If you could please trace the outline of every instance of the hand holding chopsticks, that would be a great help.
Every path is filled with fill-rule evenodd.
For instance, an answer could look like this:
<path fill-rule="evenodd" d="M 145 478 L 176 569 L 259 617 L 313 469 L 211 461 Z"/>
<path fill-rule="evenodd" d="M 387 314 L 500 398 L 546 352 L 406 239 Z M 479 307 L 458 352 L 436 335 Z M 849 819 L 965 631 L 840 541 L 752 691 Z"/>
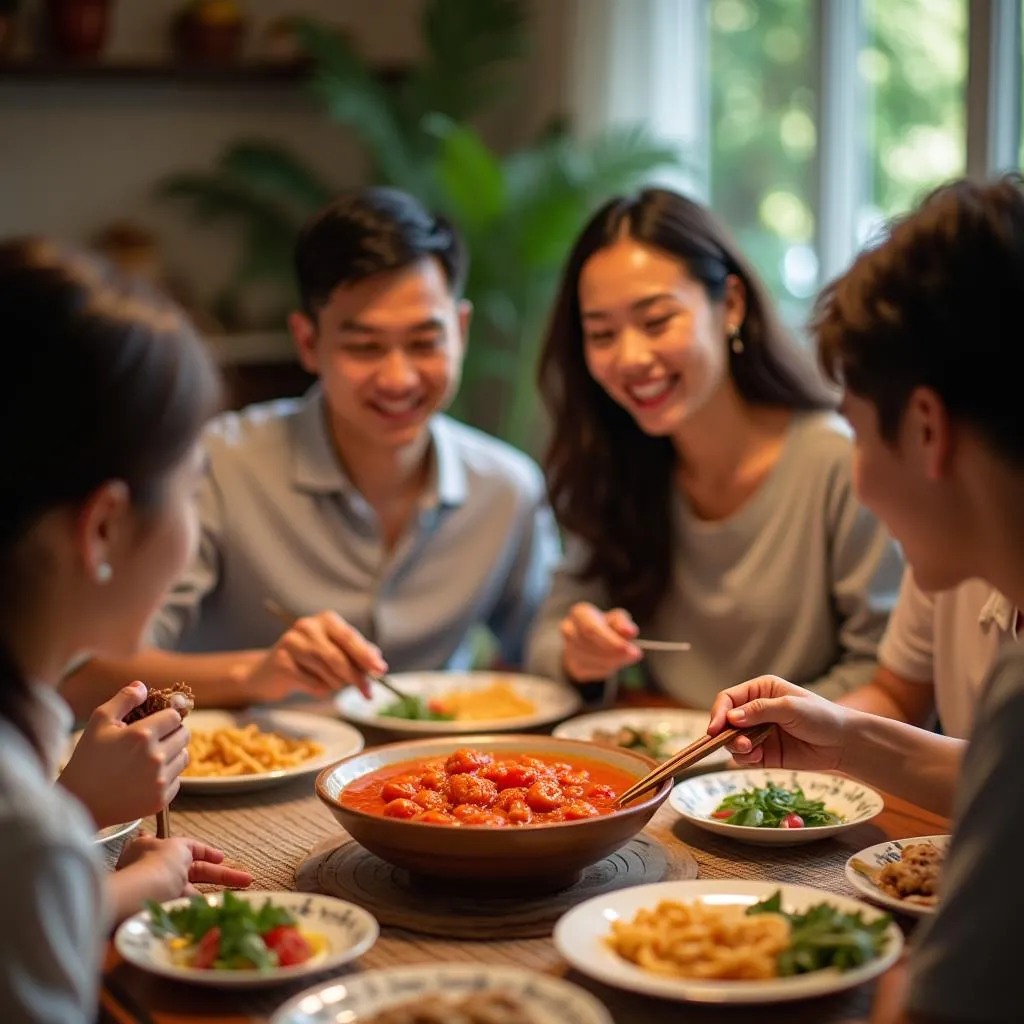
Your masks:
<path fill-rule="evenodd" d="M 371 671 L 368 667 L 375 663 L 384 666 L 379 652 L 347 624 L 341 623 L 337 616 L 329 615 L 334 621 L 334 633 L 326 632 L 326 636 L 314 636 L 314 640 L 327 647 L 334 658 L 345 658 L 349 664 L 344 666 L 350 678 L 343 672 L 338 672 L 338 683 L 353 682 L 350 676 L 353 671 L 359 675 L 355 683 L 369 698 L 370 693 L 366 683 L 366 679 L 376 682 L 404 701 L 411 700 L 410 696 L 399 689 L 381 672 Z M 270 598 L 264 600 L 264 608 L 290 630 L 300 621 L 300 616 Z M 338 623 L 348 632 L 338 634 Z M 367 659 L 366 651 L 371 651 L 372 661 Z"/>
<path fill-rule="evenodd" d="M 695 765 L 715 751 L 743 736 L 748 738 L 754 748 L 765 740 L 775 727 L 771 722 L 748 729 L 725 728 L 715 736 L 705 735 L 674 755 L 621 794 L 616 801 L 619 806 L 623 806 L 632 799 L 658 786 Z"/>

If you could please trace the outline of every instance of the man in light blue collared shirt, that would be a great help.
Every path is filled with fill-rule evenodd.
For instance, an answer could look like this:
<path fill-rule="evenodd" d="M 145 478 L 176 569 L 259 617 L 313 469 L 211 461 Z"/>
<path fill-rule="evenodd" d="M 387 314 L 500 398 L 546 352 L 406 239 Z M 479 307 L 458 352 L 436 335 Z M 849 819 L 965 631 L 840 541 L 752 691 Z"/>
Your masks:
<path fill-rule="evenodd" d="M 92 661 L 66 680 L 63 692 L 78 710 L 87 709 L 129 678 L 140 677 L 154 686 L 187 677 L 202 703 L 229 706 L 351 684 L 365 686 L 366 674 L 392 670 L 459 668 L 469 663 L 468 635 L 478 623 L 493 629 L 506 661 L 519 661 L 524 638 L 558 555 L 557 535 L 545 501 L 543 478 L 534 462 L 510 446 L 442 415 L 458 386 L 470 309 L 460 297 L 466 270 L 465 252 L 453 228 L 395 189 L 369 188 L 344 196 L 317 215 L 304 229 L 297 244 L 296 265 L 303 306 L 288 322 L 303 366 L 320 379 L 304 398 L 270 403 L 220 417 L 207 434 L 209 469 L 200 498 L 202 537 L 199 556 L 172 593 L 152 629 L 156 647 L 123 664 Z M 300 616 L 286 631 L 265 607 L 268 599 Z"/>

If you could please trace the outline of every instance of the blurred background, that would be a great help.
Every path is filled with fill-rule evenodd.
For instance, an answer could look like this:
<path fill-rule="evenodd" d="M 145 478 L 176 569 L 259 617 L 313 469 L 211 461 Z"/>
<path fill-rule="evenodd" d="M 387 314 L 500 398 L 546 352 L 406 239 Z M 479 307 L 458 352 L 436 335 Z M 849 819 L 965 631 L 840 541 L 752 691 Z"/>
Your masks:
<path fill-rule="evenodd" d="M 1021 0 L 375 0 L 0 0 L 0 234 L 39 232 L 96 245 L 134 272 L 154 278 L 190 308 L 228 374 L 233 404 L 298 393 L 310 383 L 293 361 L 283 321 L 291 300 L 290 246 L 301 220 L 341 188 L 375 180 L 401 186 L 459 220 L 474 254 L 469 290 L 477 313 L 457 415 L 525 448 L 537 448 L 541 420 L 533 385 L 535 352 L 562 260 L 584 218 L 609 194 L 649 183 L 667 184 L 709 201 L 736 233 L 798 332 L 816 290 L 925 191 L 950 177 L 1017 168 L 1021 162 Z"/>

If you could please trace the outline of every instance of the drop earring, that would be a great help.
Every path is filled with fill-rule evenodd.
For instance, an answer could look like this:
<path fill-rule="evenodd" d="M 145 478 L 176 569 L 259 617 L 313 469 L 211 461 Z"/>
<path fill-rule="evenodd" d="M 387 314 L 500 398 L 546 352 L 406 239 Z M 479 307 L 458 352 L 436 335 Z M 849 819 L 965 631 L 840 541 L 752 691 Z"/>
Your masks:
<path fill-rule="evenodd" d="M 730 347 L 733 353 L 738 355 L 743 353 L 745 349 L 744 343 L 740 334 L 740 330 L 739 326 L 733 326 L 729 331 L 728 335 L 730 343 Z"/>
<path fill-rule="evenodd" d="M 96 566 L 95 574 L 96 582 L 101 585 L 109 583 L 112 578 L 113 573 L 110 564 L 104 561 L 100 563 Z"/>

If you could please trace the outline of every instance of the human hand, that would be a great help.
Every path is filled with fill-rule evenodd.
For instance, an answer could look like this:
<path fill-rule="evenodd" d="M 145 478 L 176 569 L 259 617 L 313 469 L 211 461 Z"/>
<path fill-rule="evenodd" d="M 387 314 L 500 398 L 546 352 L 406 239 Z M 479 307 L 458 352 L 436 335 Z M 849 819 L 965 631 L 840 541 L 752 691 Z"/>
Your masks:
<path fill-rule="evenodd" d="M 563 643 L 563 666 L 570 679 L 583 683 L 603 680 L 625 667 L 641 660 L 643 652 L 629 641 L 638 636 L 638 628 L 626 610 L 619 609 L 603 612 L 592 604 L 582 602 L 573 606 L 560 626 Z"/>
<path fill-rule="evenodd" d="M 195 894 L 194 883 L 209 883 L 235 888 L 246 888 L 252 883 L 252 877 L 248 872 L 225 865 L 223 852 L 193 839 L 183 838 L 158 839 L 152 836 L 142 836 L 125 845 L 117 864 L 117 872 L 132 876 L 133 882 L 142 899 L 151 899 L 159 902 Z"/>
<path fill-rule="evenodd" d="M 720 692 L 713 705 L 707 733 L 715 735 L 728 726 L 746 728 L 771 722 L 777 726 L 759 746 L 753 748 L 749 738 L 740 737 L 728 747 L 737 763 L 742 767 L 760 764 L 767 768 L 777 768 L 839 770 L 846 747 L 846 729 L 854 713 L 806 689 L 774 676 L 762 676 Z"/>
<path fill-rule="evenodd" d="M 323 697 L 324 690 L 337 690 L 347 685 L 355 685 L 368 698 L 371 692 L 368 676 L 384 674 L 388 668 L 380 650 L 334 612 L 328 611 L 297 619 L 241 682 L 248 693 L 257 700 L 277 701 L 298 693 Z"/>
<path fill-rule="evenodd" d="M 122 719 L 147 699 L 147 687 L 137 681 L 122 689 L 109 700 L 94 710 L 72 755 L 60 777 L 60 783 L 80 800 L 90 812 L 99 829 L 153 814 L 172 801 L 180 786 L 179 776 L 188 763 L 188 733 L 177 710 L 166 709 L 127 726 Z"/>

